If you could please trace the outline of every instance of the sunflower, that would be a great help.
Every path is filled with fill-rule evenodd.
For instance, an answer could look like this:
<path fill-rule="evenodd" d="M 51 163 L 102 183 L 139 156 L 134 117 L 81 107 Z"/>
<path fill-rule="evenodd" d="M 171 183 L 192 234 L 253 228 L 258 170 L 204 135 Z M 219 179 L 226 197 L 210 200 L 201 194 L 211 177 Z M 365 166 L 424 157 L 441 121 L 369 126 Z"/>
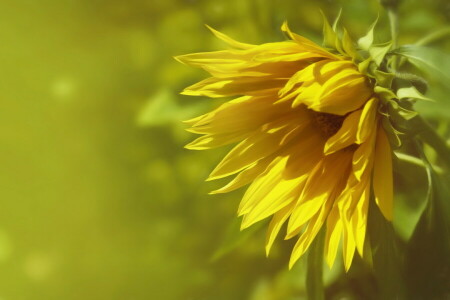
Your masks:
<path fill-rule="evenodd" d="M 226 193 L 249 184 L 238 209 L 238 215 L 242 217 L 242 229 L 271 216 L 266 241 L 267 256 L 282 226 L 287 222 L 285 239 L 297 238 L 289 263 L 290 268 L 307 250 L 322 228 L 326 231 L 324 251 L 327 264 L 333 266 L 342 238 L 342 252 L 346 271 L 350 268 L 355 252 L 363 257 L 369 204 L 372 198 L 386 219 L 392 220 L 393 201 L 392 150 L 385 130 L 381 123 L 380 98 L 374 91 L 374 81 L 364 73 L 368 65 L 377 59 L 361 60 L 361 52 L 353 44 L 344 30 L 342 40 L 328 37 L 335 49 L 321 47 L 310 40 L 293 33 L 284 22 L 282 30 L 290 39 L 286 41 L 255 45 L 239 42 L 211 28 L 212 33 L 231 47 L 227 50 L 189 54 L 176 57 L 179 62 L 206 70 L 212 76 L 185 89 L 181 94 L 214 98 L 237 97 L 208 113 L 187 121 L 191 127 L 189 131 L 202 136 L 187 145 L 187 149 L 204 150 L 237 143 L 210 174 L 208 181 L 235 175 L 227 185 L 211 193 Z"/>

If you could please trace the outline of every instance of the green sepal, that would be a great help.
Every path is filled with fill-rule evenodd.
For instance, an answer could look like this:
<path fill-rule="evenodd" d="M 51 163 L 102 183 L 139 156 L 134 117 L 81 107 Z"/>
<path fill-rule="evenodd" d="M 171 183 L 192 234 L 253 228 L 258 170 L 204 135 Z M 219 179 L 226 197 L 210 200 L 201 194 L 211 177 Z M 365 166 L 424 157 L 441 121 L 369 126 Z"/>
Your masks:
<path fill-rule="evenodd" d="M 360 38 L 357 43 L 360 48 L 364 50 L 369 50 L 371 47 L 373 43 L 374 37 L 374 29 L 378 21 L 378 16 L 377 18 L 374 22 L 370 27 L 366 35 Z"/>
<path fill-rule="evenodd" d="M 358 68 L 359 72 L 370 77 L 374 78 L 374 75 L 370 73 L 373 73 L 371 72 L 370 71 L 370 66 L 372 62 L 372 59 L 369 57 L 358 64 Z"/>
<path fill-rule="evenodd" d="M 425 96 L 421 93 L 412 85 L 408 87 L 403 87 L 398 89 L 397 92 L 397 97 L 400 99 L 409 99 L 407 98 L 414 99 L 427 101 L 431 101 L 434 102 L 434 100 L 429 98 Z"/>
<path fill-rule="evenodd" d="M 375 86 L 374 88 L 374 92 L 378 95 L 382 102 L 382 103 L 386 103 L 390 100 L 398 98 L 397 97 L 397 96 L 394 92 L 387 88 L 379 86 Z"/>
<path fill-rule="evenodd" d="M 400 137 L 403 134 L 396 129 L 395 129 L 388 117 L 384 117 L 383 119 L 382 117 L 382 124 L 384 129 L 386 133 L 391 146 L 394 148 L 399 148 L 402 144 Z"/>
<path fill-rule="evenodd" d="M 370 47 L 368 51 L 369 51 L 370 55 L 378 66 L 381 64 L 384 58 L 389 51 L 390 51 L 393 44 L 392 40 L 388 42 L 382 44 L 378 44 L 375 46 Z"/>
<path fill-rule="evenodd" d="M 389 116 L 390 121 L 394 124 L 396 128 L 405 129 L 403 130 L 408 130 L 408 121 L 417 116 L 419 114 L 418 113 L 412 110 L 407 109 L 401 106 L 397 101 L 393 100 L 389 100 L 387 103 L 387 108 Z"/>
<path fill-rule="evenodd" d="M 387 88 L 391 88 L 392 84 L 393 79 L 394 81 L 395 75 L 396 74 L 384 72 L 379 70 L 375 70 L 374 72 L 375 78 L 377 82 L 377 85 L 383 87 Z"/>
<path fill-rule="evenodd" d="M 323 44 L 325 47 L 329 47 L 335 49 L 341 53 L 343 53 L 343 51 L 339 37 L 335 30 L 330 25 L 324 13 L 321 10 L 321 12 L 323 19 L 323 35 L 324 37 Z"/>
<path fill-rule="evenodd" d="M 342 13 L 342 7 L 341 7 L 338 13 L 338 14 L 335 19 L 333 23 L 333 26 L 332 27 L 333 31 L 337 32 L 337 27 L 339 23 Z"/>
<path fill-rule="evenodd" d="M 346 29 L 344 27 L 343 32 L 342 41 L 342 45 L 344 52 L 348 54 L 349 56 L 353 58 L 354 61 L 359 60 L 359 55 L 355 48 L 353 40 L 350 37 Z"/>

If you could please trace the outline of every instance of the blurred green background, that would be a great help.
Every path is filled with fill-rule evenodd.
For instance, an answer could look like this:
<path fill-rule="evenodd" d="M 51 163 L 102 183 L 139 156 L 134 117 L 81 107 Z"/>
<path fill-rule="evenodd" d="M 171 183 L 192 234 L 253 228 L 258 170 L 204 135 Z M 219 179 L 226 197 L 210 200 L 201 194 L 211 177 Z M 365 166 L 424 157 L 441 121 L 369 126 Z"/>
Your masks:
<path fill-rule="evenodd" d="M 379 41 L 389 38 L 387 17 L 376 1 L 258 0 L 43 0 L 39 1 L 3 0 L 0 4 L 0 196 L 0 299 L 199 299 L 209 300 L 248 299 L 252 300 L 305 299 L 303 264 L 302 260 L 290 273 L 286 269 L 292 242 L 278 242 L 271 256 L 266 260 L 264 252 L 264 224 L 240 233 L 236 210 L 243 191 L 211 196 L 206 194 L 222 183 L 202 182 L 226 150 L 198 152 L 183 149 L 183 145 L 193 138 L 180 121 L 202 113 L 216 106 L 220 101 L 177 95 L 184 87 L 204 77 L 204 73 L 177 63 L 171 56 L 193 52 L 215 50 L 225 47 L 203 25 L 208 24 L 242 41 L 257 43 L 284 40 L 279 28 L 285 18 L 296 32 L 320 42 L 321 24 L 320 7 L 330 19 L 343 7 L 343 23 L 354 37 L 362 35 L 380 12 Z M 404 0 L 400 12 L 401 43 L 412 43 L 422 36 L 447 24 L 450 18 L 450 3 L 445 0 Z M 340 264 L 326 274 L 329 299 L 359 299 L 373 290 L 368 279 L 356 271 L 343 278 Z M 435 46 L 448 49 L 448 40 Z M 403 207 L 398 215 L 408 214 L 408 207 Z M 408 226 L 401 229 L 408 235 Z"/>

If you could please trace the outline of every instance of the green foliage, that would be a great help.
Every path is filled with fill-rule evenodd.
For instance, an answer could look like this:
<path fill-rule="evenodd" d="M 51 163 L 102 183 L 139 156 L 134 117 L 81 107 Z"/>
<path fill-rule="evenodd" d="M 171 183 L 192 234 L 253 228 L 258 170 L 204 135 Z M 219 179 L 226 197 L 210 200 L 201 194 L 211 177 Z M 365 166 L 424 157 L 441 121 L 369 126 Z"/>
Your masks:
<path fill-rule="evenodd" d="M 450 78 L 450 59 L 449 55 L 441 51 L 423 46 L 408 45 L 410 46 L 402 46 L 393 52 L 397 54 L 403 56 L 407 58 L 409 62 L 424 72 L 430 77 L 437 80 L 440 80 L 448 85 Z"/>

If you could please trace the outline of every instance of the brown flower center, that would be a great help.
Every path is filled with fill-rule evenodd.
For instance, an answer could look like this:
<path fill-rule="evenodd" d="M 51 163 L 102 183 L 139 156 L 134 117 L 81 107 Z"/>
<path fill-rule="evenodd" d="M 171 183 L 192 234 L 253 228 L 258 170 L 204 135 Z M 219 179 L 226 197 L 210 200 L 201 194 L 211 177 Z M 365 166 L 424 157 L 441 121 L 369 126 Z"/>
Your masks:
<path fill-rule="evenodd" d="M 332 136 L 340 129 L 345 118 L 345 116 L 341 116 L 332 114 L 317 112 L 313 111 L 313 118 L 315 122 L 326 139 Z"/>

